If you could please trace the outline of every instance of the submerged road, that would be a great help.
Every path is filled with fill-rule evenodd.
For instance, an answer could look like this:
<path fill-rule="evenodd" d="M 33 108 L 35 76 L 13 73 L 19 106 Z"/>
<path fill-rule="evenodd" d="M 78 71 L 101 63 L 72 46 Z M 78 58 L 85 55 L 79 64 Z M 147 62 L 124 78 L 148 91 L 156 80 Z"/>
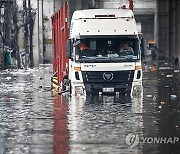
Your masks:
<path fill-rule="evenodd" d="M 6 70 L 0 72 L 0 154 L 90 154 L 169 154 L 176 154 L 180 153 L 180 80 L 180 71 L 167 66 L 160 66 L 158 71 L 151 71 L 149 65 L 144 73 L 143 82 L 143 97 L 138 96 L 133 98 L 122 96 L 118 97 L 110 96 L 93 96 L 85 98 L 81 97 L 53 96 L 50 90 L 50 77 L 52 73 L 51 65 L 47 65 L 35 69 L 21 70 Z"/>

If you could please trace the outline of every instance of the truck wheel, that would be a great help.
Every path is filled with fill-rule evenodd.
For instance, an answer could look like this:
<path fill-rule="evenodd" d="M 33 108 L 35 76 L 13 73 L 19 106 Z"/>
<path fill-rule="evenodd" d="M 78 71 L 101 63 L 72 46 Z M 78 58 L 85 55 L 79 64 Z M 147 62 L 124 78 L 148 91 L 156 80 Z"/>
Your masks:
<path fill-rule="evenodd" d="M 68 76 L 65 76 L 63 80 L 63 90 L 66 91 L 70 91 L 71 94 L 71 88 L 72 90 L 71 86 L 71 83 L 69 79 L 68 80 Z"/>

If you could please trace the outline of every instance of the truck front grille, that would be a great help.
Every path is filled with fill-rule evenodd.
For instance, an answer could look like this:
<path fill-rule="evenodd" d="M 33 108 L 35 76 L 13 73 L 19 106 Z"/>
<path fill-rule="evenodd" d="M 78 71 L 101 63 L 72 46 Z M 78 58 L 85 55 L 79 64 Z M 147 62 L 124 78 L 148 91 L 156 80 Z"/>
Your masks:
<path fill-rule="evenodd" d="M 83 79 L 84 83 L 106 83 L 104 82 L 113 83 L 117 83 L 128 82 L 132 82 L 134 77 L 134 71 L 132 70 L 130 71 L 95 71 L 97 72 L 91 71 L 83 71 L 82 74 Z"/>
<path fill-rule="evenodd" d="M 110 88 L 114 89 L 113 92 L 114 93 L 118 92 L 123 93 L 130 94 L 132 85 L 132 83 L 134 76 L 134 71 L 95 71 L 97 72 L 89 71 L 84 71 L 82 72 L 83 80 L 87 94 L 98 94 L 98 93 L 103 91 L 104 88 Z"/>

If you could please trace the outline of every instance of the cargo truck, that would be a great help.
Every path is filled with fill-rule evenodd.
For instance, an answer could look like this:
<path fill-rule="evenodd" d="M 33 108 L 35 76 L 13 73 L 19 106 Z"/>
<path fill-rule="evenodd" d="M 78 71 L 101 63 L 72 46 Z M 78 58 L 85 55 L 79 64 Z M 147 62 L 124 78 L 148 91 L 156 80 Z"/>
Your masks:
<path fill-rule="evenodd" d="M 119 94 L 133 95 L 142 91 L 142 78 L 141 59 L 140 42 L 136 25 L 136 22 L 132 10 L 128 9 L 95 9 L 79 10 L 74 12 L 69 27 L 68 24 L 67 2 L 65 7 L 60 9 L 52 18 L 53 32 L 53 51 L 54 55 L 53 68 L 54 75 L 52 81 L 59 93 L 70 91 L 71 95 L 112 94 L 120 95 Z"/>

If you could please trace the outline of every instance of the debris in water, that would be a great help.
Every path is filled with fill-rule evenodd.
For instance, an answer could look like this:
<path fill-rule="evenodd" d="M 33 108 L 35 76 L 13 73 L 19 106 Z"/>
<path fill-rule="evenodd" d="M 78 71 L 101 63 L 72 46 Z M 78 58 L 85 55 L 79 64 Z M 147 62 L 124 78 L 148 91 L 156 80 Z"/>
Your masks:
<path fill-rule="evenodd" d="M 161 73 L 161 76 L 164 76 L 165 74 L 166 73 Z"/>
<path fill-rule="evenodd" d="M 42 87 L 44 86 L 39 86 L 40 89 L 44 88 Z"/>
<path fill-rule="evenodd" d="M 154 96 L 150 95 L 147 95 L 148 98 L 152 98 Z"/>
<path fill-rule="evenodd" d="M 7 96 L 5 96 L 1 98 L 1 101 L 8 102 L 10 101 L 10 98 Z"/>
<path fill-rule="evenodd" d="M 168 75 L 165 77 L 169 78 L 173 77 L 173 75 Z"/>
<path fill-rule="evenodd" d="M 11 77 L 7 77 L 6 80 L 11 80 Z"/>
<path fill-rule="evenodd" d="M 159 70 L 166 70 L 173 69 L 171 67 L 159 67 Z"/>
<path fill-rule="evenodd" d="M 174 70 L 175 73 L 179 73 L 180 71 L 180 70 Z"/>
<path fill-rule="evenodd" d="M 151 69 L 152 74 L 153 73 L 156 73 L 157 71 L 157 69 L 156 64 L 154 64 Z"/>
<path fill-rule="evenodd" d="M 176 99 L 178 97 L 175 95 L 171 95 L 171 99 Z"/>
<path fill-rule="evenodd" d="M 51 86 L 45 86 L 44 89 L 45 90 L 49 91 L 52 90 Z"/>
<path fill-rule="evenodd" d="M 156 96 L 155 97 L 154 95 L 153 100 L 156 100 Z"/>
<path fill-rule="evenodd" d="M 41 80 L 44 78 L 42 77 L 38 78 Z"/>
<path fill-rule="evenodd" d="M 166 102 L 161 102 L 161 105 L 164 105 L 165 103 Z"/>
<path fill-rule="evenodd" d="M 148 67 L 146 62 L 144 62 L 144 71 L 147 72 L 148 72 Z"/>

